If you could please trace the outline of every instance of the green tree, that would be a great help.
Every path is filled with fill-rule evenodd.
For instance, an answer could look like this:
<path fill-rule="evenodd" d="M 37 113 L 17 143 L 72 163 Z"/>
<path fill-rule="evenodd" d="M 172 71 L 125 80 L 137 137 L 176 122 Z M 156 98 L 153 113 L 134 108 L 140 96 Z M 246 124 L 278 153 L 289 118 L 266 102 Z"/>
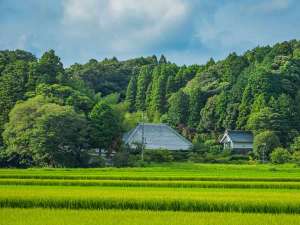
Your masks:
<path fill-rule="evenodd" d="M 169 105 L 168 116 L 170 123 L 174 126 L 176 126 L 180 124 L 187 124 L 189 111 L 188 112 L 189 106 L 189 100 L 187 95 L 181 90 L 180 91 L 172 95 L 169 100 Z"/>
<path fill-rule="evenodd" d="M 86 114 L 91 111 L 94 101 L 86 95 L 68 86 L 57 84 L 50 85 L 46 84 L 39 84 L 36 89 L 35 94 L 36 95 L 40 95 L 44 96 L 47 100 L 49 102 L 55 103 L 61 105 L 67 105 L 72 106 L 75 110 L 77 112 L 83 112 Z"/>
<path fill-rule="evenodd" d="M 146 109 L 146 103 L 145 105 L 146 97 L 146 92 L 149 84 L 151 80 L 151 76 L 149 67 L 147 66 L 143 66 L 138 76 L 137 82 L 137 86 L 136 103 L 136 109 L 141 111 L 145 111 Z"/>
<path fill-rule="evenodd" d="M 26 91 L 26 83 L 28 76 L 28 64 L 22 61 L 17 61 L 10 64 L 2 71 L 0 78 L 0 133 L 2 133 L 4 128 L 4 124 L 8 122 L 8 115 L 10 111 L 14 106 L 17 101 L 23 99 Z M 2 141 L 0 137 L 0 146 Z"/>
<path fill-rule="evenodd" d="M 89 116 L 91 121 L 92 131 L 92 140 L 93 146 L 100 149 L 104 149 L 108 151 L 108 153 L 111 153 L 113 147 L 115 147 L 115 143 L 117 142 L 120 137 L 121 131 L 121 126 L 120 122 L 112 109 L 109 105 L 104 102 L 98 102 L 94 107 L 91 112 Z"/>
<path fill-rule="evenodd" d="M 3 133 L 3 137 L 6 148 L 6 153 L 8 157 L 8 162 L 18 166 L 82 166 L 84 150 L 88 143 L 86 136 L 87 128 L 87 123 L 83 116 L 78 115 L 70 106 L 61 106 L 54 103 L 48 103 L 46 99 L 42 96 L 37 96 L 24 102 L 20 102 L 14 107 L 10 113 L 8 122 Z"/>
<path fill-rule="evenodd" d="M 3 137 L 4 143 L 6 147 L 5 151 L 9 158 L 8 163 L 13 164 L 19 166 L 30 166 L 35 164 L 33 157 L 36 153 L 36 149 L 31 148 L 30 144 L 33 136 L 33 131 L 35 124 L 36 119 L 40 116 L 39 110 L 42 105 L 46 104 L 46 100 L 41 96 L 37 96 L 37 97 L 29 99 L 28 101 L 17 103 L 11 111 L 9 115 L 9 123 L 6 124 L 5 129 L 3 133 Z"/>
<path fill-rule="evenodd" d="M 159 64 L 167 64 L 167 60 L 165 56 L 163 55 L 162 54 L 159 60 Z"/>
<path fill-rule="evenodd" d="M 78 114 L 69 106 L 61 106 L 51 103 L 42 106 L 39 110 L 41 116 L 36 119 L 33 131 L 33 135 L 30 141 L 30 147 L 35 149 L 34 161 L 38 165 L 43 165 L 57 167 L 82 167 L 88 165 L 88 159 L 87 150 L 89 146 L 88 143 L 88 124 L 84 116 Z"/>
<path fill-rule="evenodd" d="M 217 126 L 219 118 L 219 116 L 217 113 L 216 109 L 217 105 L 218 97 L 217 95 L 214 96 L 209 98 L 205 105 L 204 109 L 203 107 L 200 113 L 201 117 L 200 122 L 198 127 L 202 130 L 208 132 L 213 131 L 217 131 L 218 127 Z"/>
<path fill-rule="evenodd" d="M 54 49 L 49 51 L 44 53 L 38 62 L 36 63 L 31 64 L 31 68 L 30 70 L 28 82 L 28 86 L 29 90 L 34 90 L 34 89 L 38 84 L 42 83 L 51 84 L 57 83 L 61 83 L 63 84 L 67 82 L 67 77 L 62 64 L 59 57 L 55 55 Z"/>
<path fill-rule="evenodd" d="M 253 147 L 254 153 L 259 160 L 269 160 L 269 156 L 271 153 L 275 148 L 280 146 L 280 142 L 279 139 L 273 132 L 269 131 L 265 131 L 256 135 L 254 139 Z"/>
<path fill-rule="evenodd" d="M 171 94 L 175 91 L 175 87 L 174 78 L 173 76 L 169 76 L 167 79 L 166 88 L 166 94 L 167 98 L 171 96 Z"/>
<path fill-rule="evenodd" d="M 278 127 L 279 125 L 278 123 L 280 119 L 280 114 L 278 113 L 273 112 L 271 108 L 267 107 L 263 108 L 258 112 L 256 113 L 252 113 L 249 118 L 247 124 L 247 129 L 257 132 L 268 130 L 278 131 Z"/>
<path fill-rule="evenodd" d="M 167 101 L 166 96 L 166 86 L 167 78 L 166 74 L 162 72 L 158 75 L 157 79 L 154 79 L 152 84 L 151 103 L 151 112 L 153 113 L 158 112 L 156 113 L 163 114 L 166 110 L 166 105 Z"/>
<path fill-rule="evenodd" d="M 196 128 L 200 120 L 200 112 L 203 107 L 204 107 L 206 99 L 205 97 L 205 93 L 202 92 L 200 88 L 198 88 L 193 90 L 192 90 L 189 96 L 189 116 L 188 123 L 189 127 L 191 127 Z"/>
<path fill-rule="evenodd" d="M 127 88 L 126 95 L 126 100 L 125 100 L 129 105 L 129 111 L 131 112 L 135 111 L 135 100 L 136 96 L 137 88 L 136 78 L 133 76 L 130 80 L 130 81 Z"/>

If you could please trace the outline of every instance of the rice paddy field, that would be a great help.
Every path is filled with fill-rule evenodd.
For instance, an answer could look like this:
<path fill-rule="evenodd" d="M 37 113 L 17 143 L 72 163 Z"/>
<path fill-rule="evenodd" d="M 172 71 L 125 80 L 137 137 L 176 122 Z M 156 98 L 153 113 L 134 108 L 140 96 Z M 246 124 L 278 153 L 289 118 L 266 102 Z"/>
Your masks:
<path fill-rule="evenodd" d="M 0 169 L 0 225 L 46 225 L 50 224 L 61 225 L 70 225 L 119 224 L 123 225 L 166 224 L 184 225 L 201 224 L 214 225 L 241 224 L 300 224 L 300 167 L 291 164 L 282 166 L 266 165 L 226 165 L 204 164 L 184 164 L 160 165 L 142 168 L 69 169 Z"/>

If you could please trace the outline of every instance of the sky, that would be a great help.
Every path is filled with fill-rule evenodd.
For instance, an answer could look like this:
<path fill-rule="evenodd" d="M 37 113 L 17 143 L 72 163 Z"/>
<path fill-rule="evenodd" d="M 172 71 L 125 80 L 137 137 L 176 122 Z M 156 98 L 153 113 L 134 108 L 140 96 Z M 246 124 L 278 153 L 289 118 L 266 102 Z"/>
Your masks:
<path fill-rule="evenodd" d="M 135 57 L 157 55 L 164 54 L 169 60 L 178 64 L 201 64 L 207 62 L 211 56 L 216 60 L 224 58 L 231 52 L 241 54 L 247 50 L 258 46 L 271 45 L 277 42 L 294 39 L 300 39 L 300 0 L 295 0 L 0 0 L 0 50 L 6 50 L 23 49 L 31 52 L 39 57 L 47 50 L 54 49 L 66 67 L 74 63 L 85 63 L 92 58 L 99 60 L 115 56 L 121 60 Z"/>

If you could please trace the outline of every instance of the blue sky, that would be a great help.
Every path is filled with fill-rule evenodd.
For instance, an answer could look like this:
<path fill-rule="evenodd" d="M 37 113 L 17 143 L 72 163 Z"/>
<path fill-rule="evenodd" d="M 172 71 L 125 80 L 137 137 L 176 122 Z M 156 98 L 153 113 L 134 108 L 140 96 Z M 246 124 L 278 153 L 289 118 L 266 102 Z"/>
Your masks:
<path fill-rule="evenodd" d="M 242 53 L 248 49 L 261 45 L 271 45 L 277 42 L 293 39 L 300 39 L 300 1 L 295 0 L 146 0 L 0 0 L 0 49 L 26 49 L 39 57 L 45 50 L 54 49 L 66 66 L 77 62 L 82 63 L 87 62 L 90 58 L 101 59 L 114 56 L 120 59 L 126 59 L 132 57 L 165 54 L 169 60 L 181 64 L 205 63 L 209 58 L 222 59 L 232 52 Z"/>

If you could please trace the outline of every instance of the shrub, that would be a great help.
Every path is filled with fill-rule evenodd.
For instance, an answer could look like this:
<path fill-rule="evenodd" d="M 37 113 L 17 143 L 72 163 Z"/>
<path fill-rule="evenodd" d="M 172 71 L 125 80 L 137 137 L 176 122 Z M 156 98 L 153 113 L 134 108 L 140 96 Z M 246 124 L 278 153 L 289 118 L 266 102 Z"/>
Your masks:
<path fill-rule="evenodd" d="M 146 150 L 144 154 L 144 160 L 148 162 L 170 162 L 174 160 L 174 159 L 171 152 L 167 150 L 158 149 L 160 150 Z"/>
<path fill-rule="evenodd" d="M 121 152 L 117 152 L 113 157 L 112 162 L 114 166 L 119 167 L 125 167 L 129 166 L 129 157 L 130 157 L 129 153 L 124 151 L 119 151 Z"/>
<path fill-rule="evenodd" d="M 275 149 L 274 149 L 272 153 L 271 154 L 271 162 L 275 164 L 282 164 L 287 162 L 291 159 L 291 155 L 288 150 L 280 147 Z"/>
<path fill-rule="evenodd" d="M 257 159 L 264 160 L 268 160 L 269 158 L 269 156 L 273 149 L 280 146 L 280 142 L 279 139 L 273 132 L 269 131 L 265 131 L 255 136 L 253 146 L 254 149 L 254 153 Z"/>
<path fill-rule="evenodd" d="M 292 156 L 292 158 L 293 162 L 294 162 L 300 166 L 300 151 L 295 151 Z"/>
<path fill-rule="evenodd" d="M 190 152 L 186 151 L 172 151 L 171 153 L 174 161 L 178 161 L 181 162 L 186 161 L 188 157 L 188 153 Z"/>
<path fill-rule="evenodd" d="M 241 154 L 234 154 L 230 156 L 230 161 L 248 161 L 249 159 L 249 155 Z"/>
<path fill-rule="evenodd" d="M 90 157 L 88 164 L 88 167 L 94 168 L 95 167 L 105 167 L 105 160 L 100 156 L 92 156 L 94 157 Z"/>
<path fill-rule="evenodd" d="M 188 155 L 188 160 L 192 162 L 199 163 L 203 163 L 205 161 L 204 156 L 203 154 L 199 154 L 198 152 L 189 152 Z"/>
<path fill-rule="evenodd" d="M 292 151 L 296 151 L 294 152 L 299 151 L 300 151 L 300 136 L 299 136 L 295 138 L 294 137 L 293 144 L 292 142 L 291 147 Z"/>

